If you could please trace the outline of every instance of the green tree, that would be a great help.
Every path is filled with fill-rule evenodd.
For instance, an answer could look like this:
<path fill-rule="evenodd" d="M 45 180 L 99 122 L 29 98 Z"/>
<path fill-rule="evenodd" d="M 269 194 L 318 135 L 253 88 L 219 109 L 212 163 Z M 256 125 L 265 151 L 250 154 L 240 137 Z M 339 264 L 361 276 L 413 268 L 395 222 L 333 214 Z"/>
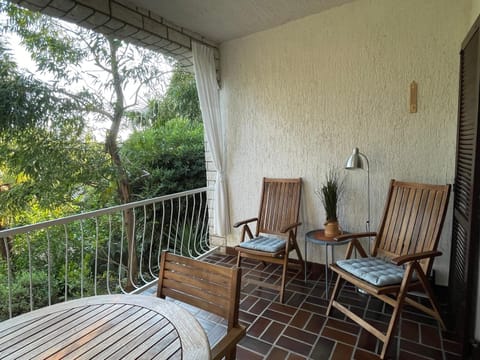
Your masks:
<path fill-rule="evenodd" d="M 82 118 L 97 124 L 105 124 L 107 128 L 104 137 L 104 150 L 109 156 L 115 172 L 114 177 L 117 189 L 117 198 L 120 203 L 131 202 L 131 180 L 119 154 L 119 138 L 122 127 L 126 122 L 126 112 L 138 104 L 139 98 L 146 94 L 143 90 L 147 85 L 156 89 L 162 81 L 164 71 L 170 72 L 170 68 L 164 69 L 158 67 L 158 55 L 148 50 L 132 46 L 112 37 L 93 32 L 46 16 L 23 9 L 2 0 L 0 4 L 0 8 L 8 14 L 9 20 L 7 29 L 18 34 L 41 72 L 48 73 L 54 79 L 50 83 L 53 92 L 73 101 L 88 114 Z M 126 211 L 124 224 L 129 245 L 128 269 L 135 276 L 137 269 L 133 233 L 133 212 Z M 128 97 L 125 93 L 125 89 L 131 89 Z M 84 122 L 84 127 L 89 124 Z"/>
<path fill-rule="evenodd" d="M 146 126 L 150 126 L 156 123 L 164 124 L 168 121 L 177 118 L 185 118 L 192 122 L 202 123 L 201 113 L 199 103 L 197 90 L 194 75 L 175 67 L 169 85 L 165 93 L 162 97 L 149 100 L 147 108 L 143 111 L 130 112 L 128 115 L 135 124 Z"/>
<path fill-rule="evenodd" d="M 71 202 L 90 185 L 100 187 L 106 185 L 103 180 L 108 168 L 105 157 L 98 156 L 99 146 L 93 140 L 83 136 L 84 124 L 82 119 L 84 112 L 76 101 L 56 94 L 50 86 L 32 77 L 20 73 L 4 45 L 0 44 L 0 154 L 0 182 L 10 183 L 10 190 L 0 192 L 0 216 L 4 223 L 6 217 L 30 209 L 32 202 L 38 203 L 47 208 L 53 208 L 59 205 Z"/>
<path fill-rule="evenodd" d="M 151 127 L 133 133 L 131 137 L 123 144 L 121 155 L 132 178 L 132 190 L 135 197 L 139 199 L 164 195 L 198 188 L 206 185 L 203 126 L 195 80 L 193 75 L 175 67 L 166 94 L 159 99 L 153 99 L 149 101 L 147 108 L 143 111 L 130 112 L 129 116 L 137 123 L 150 124 Z"/>
<path fill-rule="evenodd" d="M 158 123 L 154 127 L 133 134 L 122 146 L 121 155 L 125 160 L 128 171 L 136 179 L 132 183 L 133 194 L 140 199 L 165 195 L 177 192 L 184 191 L 206 186 L 206 178 L 204 148 L 203 125 L 198 122 L 192 122 L 184 118 L 169 119 L 165 124 Z"/>
<path fill-rule="evenodd" d="M 121 155 L 132 178 L 132 195 L 140 199 L 160 196 L 198 188 L 206 186 L 203 127 L 201 122 L 193 122 L 184 118 L 176 118 L 163 123 L 157 123 L 151 128 L 134 133 L 123 145 L 121 149 Z M 200 255 L 199 249 L 207 242 L 203 229 L 208 228 L 208 218 L 197 219 L 194 215 L 202 211 L 206 198 L 202 196 L 202 201 L 188 204 L 180 201 L 174 205 L 167 201 L 162 207 L 155 210 L 150 208 L 146 213 L 138 210 L 136 217 L 138 224 L 145 222 L 149 228 L 162 217 L 167 217 L 165 224 L 180 224 L 181 233 L 170 234 L 169 225 L 165 225 L 165 230 L 158 235 L 159 242 L 148 244 L 158 251 L 167 247 L 171 250 L 181 252 L 184 256 Z M 185 223 L 179 222 L 180 214 Z M 141 233 L 139 228 L 136 233 Z"/>
<path fill-rule="evenodd" d="M 12 60 L 8 51 L 0 40 L 0 154 L 0 184 L 9 183 L 0 190 L 0 223 L 2 227 L 12 224 L 29 224 L 63 216 L 67 213 L 78 210 L 78 206 L 91 186 L 98 190 L 103 186 L 109 186 L 109 181 L 104 180 L 109 168 L 106 156 L 98 156 L 103 147 L 83 135 L 83 111 L 74 100 L 56 94 L 51 87 L 31 76 L 22 74 Z M 9 288 L 14 299 L 12 312 L 15 316 L 30 309 L 29 288 L 33 287 L 34 307 L 47 306 L 48 297 L 46 285 L 47 272 L 44 265 L 38 265 L 47 255 L 28 259 L 27 240 L 22 236 L 17 236 L 13 239 L 0 239 L 0 308 L 0 319 L 8 316 L 8 300 Z M 51 242 L 52 264 L 61 264 L 58 268 L 51 268 L 53 284 L 67 271 L 63 268 L 65 251 L 57 251 L 62 242 Z M 46 243 L 43 238 L 38 241 L 31 239 L 38 254 L 46 254 Z M 9 284 L 6 267 L 7 250 L 7 246 L 13 276 Z M 55 302 L 59 294 L 53 289 L 51 301 Z M 77 263 L 71 262 L 78 269 L 72 269 L 71 274 L 79 274 Z M 31 259 L 34 266 L 30 275 L 28 271 Z"/>
<path fill-rule="evenodd" d="M 151 128 L 135 132 L 122 146 L 121 155 L 132 178 L 132 195 L 140 199 L 165 195 L 206 186 L 205 158 L 203 130 L 203 124 L 201 120 L 196 86 L 192 74 L 182 72 L 176 68 L 164 97 L 149 102 L 149 106 L 142 112 L 131 113 L 131 116 L 140 124 L 153 124 Z M 162 237 L 162 248 L 169 245 L 173 251 L 179 251 L 186 256 L 199 255 L 200 244 L 207 241 L 202 229 L 209 227 L 204 218 L 200 223 L 187 221 L 182 227 L 182 233 L 166 238 Z M 165 213 L 169 214 L 170 221 L 177 222 L 179 212 L 183 215 L 188 214 L 184 219 L 193 219 L 193 213 L 201 211 L 201 201 L 192 208 L 183 204 L 180 210 L 176 205 L 173 209 L 168 202 L 162 212 L 156 213 L 157 219 Z M 153 213 L 146 214 L 138 213 L 137 220 L 145 216 L 148 224 L 156 218 Z M 184 242 L 183 238 L 196 240 Z M 151 244 L 155 247 L 161 244 Z M 168 229 L 164 234 L 169 234 Z"/>

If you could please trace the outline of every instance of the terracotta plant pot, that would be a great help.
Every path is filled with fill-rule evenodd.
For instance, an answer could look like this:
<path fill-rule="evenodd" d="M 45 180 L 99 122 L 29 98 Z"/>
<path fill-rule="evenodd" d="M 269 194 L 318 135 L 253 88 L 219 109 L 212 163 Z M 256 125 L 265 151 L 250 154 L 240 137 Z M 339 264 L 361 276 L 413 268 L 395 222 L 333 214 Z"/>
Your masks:
<path fill-rule="evenodd" d="M 337 221 L 329 221 L 324 224 L 324 232 L 325 236 L 329 237 L 333 237 L 341 234 L 341 232 L 339 224 Z"/>

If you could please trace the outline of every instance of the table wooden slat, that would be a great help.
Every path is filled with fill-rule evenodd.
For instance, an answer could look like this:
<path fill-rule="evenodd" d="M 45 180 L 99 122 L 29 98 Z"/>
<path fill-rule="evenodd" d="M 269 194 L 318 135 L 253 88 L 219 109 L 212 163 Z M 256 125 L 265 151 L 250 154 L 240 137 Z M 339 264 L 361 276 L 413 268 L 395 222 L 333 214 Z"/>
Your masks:
<path fill-rule="evenodd" d="M 92 318 L 94 315 L 86 309 L 81 309 L 81 311 L 75 311 L 59 312 L 60 318 L 56 321 L 54 317 L 48 324 L 44 324 L 37 318 L 31 319 L 29 323 L 26 323 L 25 331 L 19 330 L 15 333 L 15 337 L 11 344 L 0 352 L 0 358 L 10 359 L 10 358 L 14 359 L 19 356 L 23 356 L 27 353 L 34 350 L 39 351 L 39 347 L 48 348 L 49 344 L 48 343 L 49 341 L 75 325 L 75 321 L 96 321 Z M 55 311 L 52 315 L 56 315 Z"/>
<path fill-rule="evenodd" d="M 150 339 L 148 338 L 153 337 L 153 341 L 158 341 L 159 337 L 154 334 L 164 331 L 170 331 L 170 329 L 164 329 L 169 326 L 168 320 L 163 318 L 154 317 L 148 322 L 144 324 L 134 324 L 134 329 L 127 333 L 123 333 L 123 336 L 119 337 L 118 340 L 112 341 L 107 340 L 102 346 L 106 350 L 92 357 L 94 359 L 100 359 L 107 358 L 114 355 L 117 358 L 123 358 L 129 355 L 129 357 L 135 358 L 134 354 L 138 351 L 137 347 L 143 348 L 143 353 L 145 350 L 145 343 Z"/>
<path fill-rule="evenodd" d="M 67 309 L 53 313 L 47 314 L 44 316 L 40 316 L 33 319 L 28 319 L 15 325 L 4 329 L 0 332 L 1 336 L 0 341 L 0 354 L 6 348 L 10 348 L 15 343 L 20 341 L 25 338 L 33 340 L 36 334 L 44 331 L 52 326 L 52 324 L 58 323 L 67 318 L 73 319 L 74 314 L 81 316 L 87 314 L 88 316 L 88 309 L 81 309 Z"/>
<path fill-rule="evenodd" d="M 146 353 L 142 354 L 142 357 L 150 358 L 154 358 L 158 356 L 164 359 L 170 359 L 171 356 L 181 350 L 181 342 L 176 334 L 170 333 L 164 340 L 164 342 L 170 344 L 165 347 L 161 346 L 161 347 L 157 344 L 149 349 Z"/>
<path fill-rule="evenodd" d="M 178 333 L 171 323 L 169 323 L 163 326 L 155 326 L 145 332 L 145 338 L 136 337 L 122 348 L 119 349 L 115 354 L 115 358 L 123 358 L 129 356 L 136 358 L 141 356 L 141 358 L 148 358 L 150 357 L 142 355 L 154 346 L 157 345 L 162 349 L 166 349 L 173 342 L 177 341 L 177 349 L 182 348 L 178 337 Z M 157 350 L 156 353 L 160 351 L 161 350 Z"/>
<path fill-rule="evenodd" d="M 24 345 L 22 349 L 16 352 L 12 355 L 19 355 L 24 354 L 28 356 L 46 358 L 64 346 L 76 340 L 85 328 L 92 325 L 98 327 L 106 322 L 114 319 L 128 308 L 122 305 L 115 305 L 108 308 L 101 307 L 97 307 L 85 315 L 71 319 L 65 319 L 51 327 L 51 329 L 46 336 L 42 336 L 44 332 L 39 332 L 35 335 L 39 336 L 36 341 L 32 342 L 28 337 L 23 340 Z"/>
<path fill-rule="evenodd" d="M 130 307 L 126 312 L 99 327 L 90 326 L 84 329 L 75 340 L 65 347 L 65 341 L 57 346 L 58 350 L 52 355 L 52 358 L 73 359 L 77 356 L 81 355 L 93 348 L 107 339 L 112 339 L 112 333 L 118 338 L 117 334 L 121 334 L 125 327 L 129 326 L 130 322 L 136 319 L 142 319 L 142 321 L 148 321 L 152 316 L 152 314 L 148 314 L 148 309 L 138 309 L 134 307 Z"/>

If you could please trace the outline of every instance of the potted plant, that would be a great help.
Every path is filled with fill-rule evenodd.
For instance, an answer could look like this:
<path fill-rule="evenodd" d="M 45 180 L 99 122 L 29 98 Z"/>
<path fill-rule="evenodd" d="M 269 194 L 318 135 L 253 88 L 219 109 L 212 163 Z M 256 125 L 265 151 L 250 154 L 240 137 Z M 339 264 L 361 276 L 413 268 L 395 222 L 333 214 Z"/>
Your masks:
<path fill-rule="evenodd" d="M 325 210 L 326 216 L 326 220 L 324 224 L 325 236 L 335 236 L 341 233 L 340 227 L 338 221 L 337 211 L 338 203 L 341 197 L 343 189 L 343 180 L 339 178 L 338 172 L 334 169 L 330 169 L 326 175 L 326 180 L 317 194 L 320 198 Z"/>

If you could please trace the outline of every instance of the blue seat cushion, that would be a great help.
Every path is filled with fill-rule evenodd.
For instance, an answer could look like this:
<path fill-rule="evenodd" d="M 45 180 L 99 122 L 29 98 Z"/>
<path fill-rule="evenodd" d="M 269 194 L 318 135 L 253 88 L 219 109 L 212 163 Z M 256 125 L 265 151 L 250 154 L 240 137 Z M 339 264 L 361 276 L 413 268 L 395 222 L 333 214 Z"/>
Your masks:
<path fill-rule="evenodd" d="M 265 235 L 261 235 L 256 237 L 251 240 L 240 243 L 239 246 L 243 248 L 255 250 L 259 251 L 272 252 L 276 252 L 280 250 L 285 247 L 285 239 L 275 236 L 271 235 L 267 236 Z"/>
<path fill-rule="evenodd" d="M 359 278 L 371 284 L 379 287 L 383 286 L 400 284 L 403 278 L 404 270 L 402 266 L 398 266 L 394 264 L 378 258 L 361 258 L 357 259 L 352 259 L 340 260 L 336 262 L 339 267 Z M 416 280 L 417 278 L 416 274 L 414 273 L 411 279 Z"/>

